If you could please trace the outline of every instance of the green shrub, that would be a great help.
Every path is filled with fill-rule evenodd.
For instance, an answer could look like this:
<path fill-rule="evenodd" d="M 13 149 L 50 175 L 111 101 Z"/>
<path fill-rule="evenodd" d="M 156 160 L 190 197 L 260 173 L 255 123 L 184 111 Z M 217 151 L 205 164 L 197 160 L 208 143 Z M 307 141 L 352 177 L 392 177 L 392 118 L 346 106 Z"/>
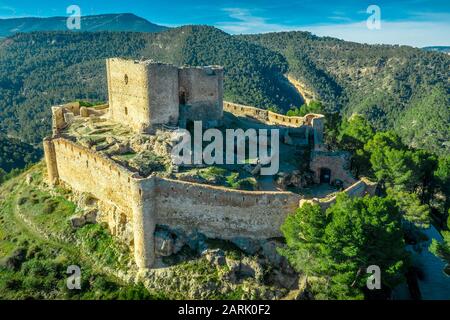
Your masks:
<path fill-rule="evenodd" d="M 58 206 L 58 202 L 54 200 L 47 200 L 44 204 L 44 206 L 42 212 L 45 214 L 49 214 L 54 212 Z"/>
<path fill-rule="evenodd" d="M 27 204 L 28 199 L 24 197 L 20 197 L 22 198 L 19 198 L 17 202 L 19 206 L 21 206 L 25 204 L 26 202 Z"/>

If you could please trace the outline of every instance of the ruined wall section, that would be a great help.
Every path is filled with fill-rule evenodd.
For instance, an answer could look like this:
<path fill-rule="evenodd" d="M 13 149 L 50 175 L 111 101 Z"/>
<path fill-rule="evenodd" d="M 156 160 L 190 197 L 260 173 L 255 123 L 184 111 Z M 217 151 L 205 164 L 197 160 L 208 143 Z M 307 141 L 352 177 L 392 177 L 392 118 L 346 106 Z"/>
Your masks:
<path fill-rule="evenodd" d="M 90 193 L 98 199 L 108 203 L 117 207 L 131 218 L 131 213 L 132 205 L 130 204 L 132 179 L 133 173 L 121 167 L 112 161 L 90 150 L 63 138 L 52 139 L 55 152 L 57 166 L 58 176 L 60 180 L 80 192 Z"/>
<path fill-rule="evenodd" d="M 322 132 L 318 132 L 323 135 L 323 124 L 324 116 L 319 114 L 308 114 L 303 117 L 292 116 L 288 116 L 265 110 L 250 106 L 243 105 L 224 101 L 224 110 L 238 116 L 247 116 L 252 117 L 271 125 L 279 125 L 289 127 L 295 127 L 308 126 L 313 127 L 316 121 L 316 127 Z"/>
<path fill-rule="evenodd" d="M 208 66 L 206 67 L 185 67 L 179 69 L 179 90 L 181 117 L 182 120 L 191 121 L 221 121 L 223 114 L 223 68 L 214 66 Z"/>
<path fill-rule="evenodd" d="M 181 181 L 156 178 L 155 191 L 156 209 L 156 220 L 158 224 L 181 228 L 187 231 L 197 230 L 213 238 L 231 239 L 237 237 L 246 237 L 258 239 L 263 239 L 281 236 L 280 227 L 287 215 L 293 213 L 299 207 L 300 195 L 288 192 L 260 192 L 236 190 Z"/>
<path fill-rule="evenodd" d="M 341 192 L 348 194 L 347 195 L 352 198 L 358 197 L 362 197 L 366 195 L 372 195 L 370 196 L 376 195 L 377 183 L 371 181 L 365 178 L 361 178 L 361 179 L 350 186 Z M 334 197 L 323 199 L 306 199 L 300 201 L 300 207 L 306 203 L 317 204 L 324 210 L 328 209 L 329 207 L 333 205 L 336 201 L 337 196 L 332 196 Z"/>
<path fill-rule="evenodd" d="M 344 184 L 344 187 L 349 187 L 357 181 L 353 176 L 349 170 L 350 166 L 350 154 L 347 152 L 337 152 L 317 151 L 313 151 L 311 154 L 310 168 L 314 173 L 314 183 L 320 183 L 320 176 L 322 168 L 326 168 L 331 170 L 331 174 L 330 181 L 332 182 L 337 179 L 341 180 Z"/>

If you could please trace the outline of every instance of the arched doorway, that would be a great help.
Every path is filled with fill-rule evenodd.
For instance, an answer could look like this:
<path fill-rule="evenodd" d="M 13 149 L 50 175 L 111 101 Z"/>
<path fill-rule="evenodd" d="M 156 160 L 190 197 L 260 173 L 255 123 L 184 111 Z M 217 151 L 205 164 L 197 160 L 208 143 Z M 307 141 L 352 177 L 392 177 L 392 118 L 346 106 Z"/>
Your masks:
<path fill-rule="evenodd" d="M 331 181 L 331 170 L 328 168 L 321 168 L 320 171 L 320 183 L 328 183 L 328 185 Z"/>

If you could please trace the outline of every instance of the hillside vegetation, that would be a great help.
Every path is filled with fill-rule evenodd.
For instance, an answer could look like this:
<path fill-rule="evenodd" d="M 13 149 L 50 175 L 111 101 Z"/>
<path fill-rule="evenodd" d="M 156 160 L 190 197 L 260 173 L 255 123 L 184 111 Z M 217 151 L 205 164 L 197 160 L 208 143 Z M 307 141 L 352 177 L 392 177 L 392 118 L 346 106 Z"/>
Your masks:
<path fill-rule="evenodd" d="M 51 119 L 50 106 L 78 99 L 107 100 L 105 58 L 118 56 L 139 59 L 144 57 L 179 65 L 190 64 L 219 64 L 225 67 L 225 98 L 242 103 L 257 105 L 261 107 L 278 106 L 287 110 L 293 105 L 302 103 L 300 97 L 281 76 L 289 67 L 282 56 L 269 50 L 235 38 L 219 30 L 206 27 L 186 27 L 156 34 L 146 33 L 112 33 L 108 32 L 96 33 L 41 33 L 19 34 L 0 43 L 0 122 L 0 130 L 30 143 L 40 143 L 42 137 L 49 133 Z"/>
<path fill-rule="evenodd" d="M 1 183 L 2 170 L 5 172 L 9 172 L 14 169 L 23 169 L 26 165 L 34 163 L 41 159 L 42 153 L 40 149 L 34 148 L 31 144 L 24 143 L 19 140 L 0 134 L 0 181 Z"/>
<path fill-rule="evenodd" d="M 202 65 L 219 64 L 225 67 L 225 99 L 239 103 L 286 112 L 294 107 L 300 107 L 303 103 L 301 96 L 287 78 L 295 79 L 323 103 L 325 112 L 339 114 L 347 118 L 354 113 L 363 114 L 377 130 L 393 129 L 408 143 L 415 145 L 427 134 L 427 143 L 422 143 L 420 147 L 441 155 L 449 152 L 448 113 L 450 56 L 437 52 L 429 52 L 404 46 L 368 45 L 353 43 L 326 37 L 320 38 L 305 32 L 288 32 L 241 36 L 232 36 L 212 27 L 204 26 L 186 26 L 157 33 L 69 32 L 43 32 L 14 35 L 0 42 L 0 131 L 30 143 L 39 143 L 43 137 L 50 132 L 50 106 L 72 100 L 85 99 L 97 101 L 107 99 L 104 58 L 118 56 L 139 59 L 148 58 L 180 65 Z M 414 130 L 404 130 L 405 124 L 414 120 Z M 438 102 L 437 106 L 429 104 L 434 101 Z"/>
<path fill-rule="evenodd" d="M 109 268 L 114 268 L 118 272 L 130 260 L 128 251 L 115 241 L 105 228 L 98 225 L 91 225 L 77 231 L 71 229 L 67 219 L 77 211 L 75 205 L 64 198 L 62 194 L 52 195 L 42 188 L 42 176 L 44 165 L 40 163 L 26 173 L 14 178 L 0 186 L 0 300 L 8 299 L 156 299 L 162 296 L 157 293 L 150 294 L 141 284 L 136 285 L 115 275 Z M 81 270 L 81 290 L 69 290 L 66 284 L 68 276 L 67 271 L 69 265 L 79 266 Z M 27 174 L 31 183 L 24 182 Z"/>
<path fill-rule="evenodd" d="M 324 102 L 327 111 L 332 112 L 340 111 L 346 118 L 355 113 L 363 114 L 377 130 L 395 129 L 408 143 L 420 140 L 425 133 L 430 136 L 422 147 L 429 151 L 444 154 L 449 152 L 448 143 L 450 139 L 448 128 L 450 119 L 448 115 L 450 87 L 450 56 L 436 52 L 429 52 L 406 46 L 371 45 L 348 42 L 328 37 L 318 37 L 306 32 L 283 32 L 239 37 L 281 53 L 287 59 L 289 66 L 289 73 L 300 80 L 316 93 L 317 97 Z M 415 117 L 414 132 L 401 130 L 399 124 L 409 120 L 411 116 Z M 438 101 L 438 107 L 432 103 Z"/>
<path fill-rule="evenodd" d="M 76 204 L 76 197 L 72 191 L 61 186 L 51 189 L 47 186 L 45 163 L 40 162 L 19 175 L 3 183 L 0 182 L 0 300 L 7 299 L 80 299 L 84 300 L 97 299 L 124 299 L 128 300 L 145 299 L 278 299 L 286 295 L 290 291 L 284 285 L 284 281 L 277 281 L 283 264 L 274 266 L 257 254 L 248 254 L 230 242 L 222 240 L 204 238 L 198 234 L 176 254 L 159 258 L 158 268 L 148 270 L 144 273 L 136 267 L 132 251 L 128 246 L 110 233 L 107 224 L 98 222 L 74 228 L 69 220 L 73 217 L 82 215 L 86 212 Z M 68 267 L 74 265 L 79 266 L 81 270 L 81 290 L 71 290 L 67 289 Z M 221 252 L 225 263 L 215 263 L 197 250 L 205 251 L 210 252 Z M 166 230 L 158 226 L 156 231 Z M 203 239 L 201 246 L 198 239 Z"/>

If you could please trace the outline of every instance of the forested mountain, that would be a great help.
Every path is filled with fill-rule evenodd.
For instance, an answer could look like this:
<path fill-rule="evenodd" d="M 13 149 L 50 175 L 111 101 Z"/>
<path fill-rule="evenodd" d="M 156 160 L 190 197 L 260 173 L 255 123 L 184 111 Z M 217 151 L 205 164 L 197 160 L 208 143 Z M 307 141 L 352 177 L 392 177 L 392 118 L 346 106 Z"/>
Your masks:
<path fill-rule="evenodd" d="M 107 32 L 91 33 L 55 32 L 18 34 L 3 41 L 0 45 L 0 130 L 31 143 L 40 143 L 43 136 L 50 132 L 50 106 L 78 99 L 107 100 L 105 58 L 117 56 L 140 59 L 144 57 L 179 65 L 188 64 L 219 64 L 224 66 L 226 71 L 225 88 L 225 98 L 238 102 L 256 105 L 261 107 L 278 106 L 286 110 L 301 103 L 301 98 L 283 77 L 288 67 L 287 63 L 281 55 L 264 48 L 233 37 L 217 29 L 206 27 L 193 27 L 189 26 L 160 33 L 117 33 Z"/>
<path fill-rule="evenodd" d="M 429 52 L 407 46 L 371 45 L 348 42 L 328 37 L 318 37 L 306 32 L 283 32 L 238 37 L 281 53 L 287 59 L 289 66 L 289 73 L 309 87 L 326 106 L 329 111 L 339 111 L 347 117 L 354 113 L 364 114 L 377 129 L 393 129 L 401 133 L 406 142 L 418 141 L 429 132 L 427 143 L 421 146 L 430 151 L 441 153 L 450 153 L 449 144 L 450 137 L 448 129 L 450 121 L 449 113 L 450 73 L 450 56 L 435 52 Z M 405 130 L 401 129 L 414 116 L 414 129 Z M 438 105 L 430 105 L 434 101 L 439 102 Z M 427 131 L 433 127 L 433 131 Z"/>
<path fill-rule="evenodd" d="M 31 164 L 38 161 L 42 156 L 41 150 L 37 149 L 30 145 L 22 142 L 16 139 L 8 137 L 5 135 L 0 134 L 0 175 L 2 170 L 9 172 L 13 169 L 19 168 L 20 169 L 24 168 L 27 164 Z"/>
<path fill-rule="evenodd" d="M 82 16 L 81 19 L 81 28 L 79 31 L 93 32 L 94 31 L 118 31 L 141 32 L 159 32 L 167 29 L 167 27 L 154 24 L 133 14 L 103 14 L 105 15 Z M 67 17 L 55 17 L 43 18 L 28 17 L 22 18 L 0 19 L 0 38 L 9 36 L 21 32 L 46 31 L 67 31 Z"/>
<path fill-rule="evenodd" d="M 284 112 L 303 103 L 301 97 L 284 75 L 289 75 L 303 84 L 325 105 L 326 111 L 340 113 L 345 117 L 357 112 L 365 115 L 377 129 L 395 129 L 405 141 L 440 154 L 448 153 L 449 128 L 449 81 L 450 57 L 441 53 L 431 52 L 404 46 L 366 45 L 329 38 L 320 38 L 305 32 L 286 32 L 257 35 L 233 36 L 212 27 L 204 26 L 186 26 L 157 33 L 71 32 L 51 32 L 19 33 L 0 42 L 0 131 L 30 143 L 40 143 L 43 136 L 50 132 L 50 106 L 77 99 L 106 100 L 105 58 L 117 56 L 140 59 L 145 58 L 182 65 L 186 64 L 195 65 L 219 64 L 225 67 L 225 99 L 264 108 L 276 108 Z M 428 143 L 420 143 L 426 134 Z"/>

